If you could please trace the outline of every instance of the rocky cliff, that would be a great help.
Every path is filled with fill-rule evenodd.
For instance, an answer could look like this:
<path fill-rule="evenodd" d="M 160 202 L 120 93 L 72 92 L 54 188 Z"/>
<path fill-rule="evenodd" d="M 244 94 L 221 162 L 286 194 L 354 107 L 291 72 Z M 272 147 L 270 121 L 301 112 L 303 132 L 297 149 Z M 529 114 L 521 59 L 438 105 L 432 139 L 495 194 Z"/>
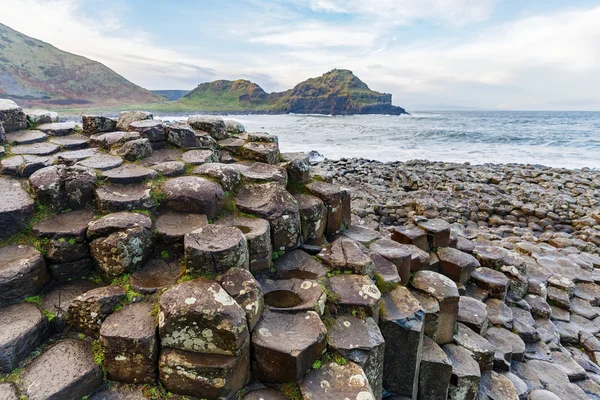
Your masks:
<path fill-rule="evenodd" d="M 143 103 L 160 101 L 164 98 L 134 84 L 102 64 L 98 62 L 60 50 L 49 44 L 22 34 L 0 23 L 0 97 L 16 100 L 19 104 L 28 106 L 45 105 L 59 106 L 64 105 L 82 105 L 86 104 L 105 105 Z"/>
<path fill-rule="evenodd" d="M 391 94 L 380 93 L 372 90 L 349 70 L 342 70 L 334 69 L 317 78 L 311 78 L 298 84 L 294 88 L 284 92 L 267 94 L 260 86 L 247 80 L 227 81 L 223 80 L 202 84 L 180 100 L 187 105 L 195 105 L 204 111 L 240 111 L 284 113 L 306 113 L 340 115 L 363 114 L 391 114 L 398 115 L 407 113 L 403 108 L 392 105 L 392 98 Z"/>

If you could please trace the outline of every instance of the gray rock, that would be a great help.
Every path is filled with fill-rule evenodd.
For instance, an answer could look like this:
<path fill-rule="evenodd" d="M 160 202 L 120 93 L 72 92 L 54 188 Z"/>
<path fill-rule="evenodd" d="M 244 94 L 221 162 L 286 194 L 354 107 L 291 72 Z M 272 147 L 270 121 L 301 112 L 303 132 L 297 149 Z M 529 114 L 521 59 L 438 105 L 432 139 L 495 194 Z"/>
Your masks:
<path fill-rule="evenodd" d="M 264 306 L 264 301 L 263 292 L 260 285 L 248 270 L 237 267 L 232 267 L 219 278 L 219 282 L 225 290 L 240 306 L 245 312 L 250 333 L 261 318 Z"/>
<path fill-rule="evenodd" d="M 25 110 L 26 116 L 28 121 L 30 125 L 42 124 L 47 123 L 58 122 L 59 120 L 58 113 L 40 109 L 34 109 L 32 110 Z"/>
<path fill-rule="evenodd" d="M 132 289 L 140 293 L 147 294 L 152 294 L 162 289 L 166 289 L 175 284 L 184 271 L 178 261 L 168 261 L 161 259 L 154 259 L 146 263 L 142 269 L 134 272 L 130 278 L 130 282 Z"/>
<path fill-rule="evenodd" d="M 438 344 L 428 337 L 424 335 L 423 340 L 423 350 L 419 373 L 419 400 L 440 399 L 447 399 L 448 390 L 452 374 L 452 363 L 446 354 Z"/>
<path fill-rule="evenodd" d="M 62 332 L 66 326 L 66 316 L 71 302 L 77 297 L 86 292 L 98 287 L 99 285 L 89 280 L 73 280 L 56 286 L 43 297 L 41 305 L 44 309 L 53 314 L 55 317 L 52 323 L 55 332 Z"/>
<path fill-rule="evenodd" d="M 158 239 L 165 244 L 182 243 L 185 235 L 202 227 L 208 224 L 207 216 L 203 214 L 168 212 L 159 216 L 156 221 L 156 231 Z"/>
<path fill-rule="evenodd" d="M 240 167 L 219 163 L 204 163 L 193 170 L 193 174 L 204 175 L 218 180 L 225 191 L 234 193 L 241 181 Z"/>
<path fill-rule="evenodd" d="M 462 399 L 473 400 L 477 398 L 481 376 L 479 366 L 472 356 L 470 352 L 462 347 L 451 344 L 447 344 L 442 347 L 444 351 L 448 356 L 452 363 L 452 383 L 449 390 L 449 399 L 454 400 L 458 400 Z"/>
<path fill-rule="evenodd" d="M 230 216 L 219 219 L 216 223 L 224 226 L 236 227 L 242 231 L 247 241 L 249 255 L 250 269 L 251 273 L 257 273 L 269 269 L 271 265 L 272 257 L 272 247 L 270 227 L 269 222 L 263 219 L 238 216 Z"/>
<path fill-rule="evenodd" d="M 222 118 L 218 117 L 204 116 L 193 116 L 188 118 L 188 123 L 193 129 L 203 131 L 209 133 L 214 139 L 219 140 L 227 139 L 228 135 L 226 129 L 225 124 Z"/>
<path fill-rule="evenodd" d="M 46 350 L 26 368 L 23 377 L 23 385 L 26 394 L 30 400 L 54 399 L 59 400 L 78 399 L 96 390 L 102 383 L 102 374 L 99 366 L 94 363 L 90 346 L 82 341 L 65 338 Z"/>
<path fill-rule="evenodd" d="M 27 303 L 23 303 L 0 309 L 0 372 L 5 373 L 10 373 L 19 366 L 32 351 L 42 343 L 47 334 L 48 322 L 35 305 Z"/>
<path fill-rule="evenodd" d="M 12 384 L 10 383 L 2 383 L 4 384 L 0 384 L 0 398 L 7 400 L 19 400 L 16 387 Z"/>
<path fill-rule="evenodd" d="M 139 133 L 142 137 L 147 139 L 151 142 L 164 142 L 166 138 L 164 124 L 160 121 L 147 119 L 145 120 L 131 122 L 127 128 L 128 131 L 135 131 Z"/>
<path fill-rule="evenodd" d="M 221 212 L 224 202 L 224 192 L 221 186 L 216 183 L 200 177 L 187 176 L 167 180 L 161 189 L 165 195 L 165 203 L 168 208 L 174 211 L 192 213 L 205 214 L 208 219 L 213 219 Z"/>
<path fill-rule="evenodd" d="M 124 131 L 128 128 L 130 124 L 136 121 L 140 121 L 144 120 L 153 119 L 153 115 L 151 113 L 143 111 L 121 111 L 116 126 L 116 130 Z"/>
<path fill-rule="evenodd" d="M 70 326 L 77 331 L 93 337 L 99 333 L 102 323 L 113 311 L 120 301 L 124 299 L 126 294 L 125 290 L 119 286 L 106 286 L 87 291 L 73 299 L 68 307 L 67 318 Z"/>
<path fill-rule="evenodd" d="M 182 155 L 182 160 L 187 163 L 193 165 L 199 165 L 207 163 L 214 163 L 219 161 L 219 152 L 209 149 L 200 149 L 198 150 L 190 150 L 186 152 Z"/>
<path fill-rule="evenodd" d="M 42 142 L 46 141 L 48 135 L 38 130 L 22 130 L 6 134 L 6 143 L 10 145 L 24 145 Z"/>
<path fill-rule="evenodd" d="M 4 129 L 6 132 L 10 132 L 19 130 L 27 128 L 28 125 L 25 113 L 23 111 L 14 101 L 7 99 L 0 99 L 0 123 L 4 124 Z"/>
<path fill-rule="evenodd" d="M 82 118 L 83 130 L 84 134 L 89 135 L 98 133 L 115 131 L 117 126 L 117 122 L 110 118 L 100 116 L 90 115 L 83 115 Z"/>
<path fill-rule="evenodd" d="M 356 243 L 350 239 L 344 237 L 340 237 L 333 242 L 329 247 L 325 248 L 318 254 L 318 258 L 328 267 L 337 271 L 350 271 L 357 274 L 361 274 L 373 276 L 374 272 L 374 265 L 372 260 L 365 254 L 364 254 Z M 410 256 L 406 253 L 400 253 L 400 255 L 404 255 L 405 259 Z M 405 261 L 401 259 L 401 262 Z"/>
<path fill-rule="evenodd" d="M 50 141 L 52 144 L 60 146 L 63 150 L 76 150 L 84 148 L 88 146 L 89 138 L 83 135 L 79 134 L 74 134 L 69 136 L 55 137 L 51 138 Z"/>
<path fill-rule="evenodd" d="M 125 143 L 119 148 L 114 151 L 115 154 L 120 156 L 129 161 L 135 161 L 140 159 L 145 158 L 151 155 L 153 150 L 152 149 L 151 142 L 146 138 L 143 139 L 133 140 Z"/>
<path fill-rule="evenodd" d="M 376 398 L 371 388 L 367 377 L 359 365 L 351 362 L 344 365 L 339 365 L 334 362 L 331 362 L 318 369 L 312 371 L 300 382 L 300 390 L 303 399 L 310 400 L 335 400 L 343 398 L 361 399 L 368 400 L 375 400 Z"/>
<path fill-rule="evenodd" d="M 124 163 L 121 157 L 113 156 L 105 154 L 98 154 L 85 159 L 80 161 L 75 164 L 85 167 L 96 169 L 103 171 L 119 167 Z"/>
<path fill-rule="evenodd" d="M 100 210 L 105 213 L 109 212 L 128 211 L 138 209 L 153 209 L 157 205 L 151 196 L 151 185 L 147 184 L 139 185 L 105 185 L 97 187 L 95 191 L 95 196 Z"/>
<path fill-rule="evenodd" d="M 149 179 L 153 179 L 157 177 L 158 173 L 151 169 L 134 164 L 126 164 L 120 167 L 102 172 L 102 178 L 111 183 L 125 185 L 141 183 Z"/>
<path fill-rule="evenodd" d="M 196 271 L 206 275 L 218 274 L 226 272 L 229 268 L 238 267 L 245 269 L 249 269 L 249 257 L 247 241 L 241 230 L 235 227 L 230 227 L 211 224 L 199 228 L 185 235 L 184 239 L 185 259 L 186 265 L 189 270 Z"/>
<path fill-rule="evenodd" d="M 0 240 L 4 240 L 23 229 L 33 214 L 34 208 L 34 202 L 28 194 L 23 188 L 20 182 L 15 180 L 0 177 Z"/>
<path fill-rule="evenodd" d="M 30 183 L 37 199 L 40 203 L 51 207 L 57 210 L 74 209 L 79 209 L 83 208 L 93 199 L 95 186 L 97 179 L 95 171 L 89 168 L 80 166 L 73 166 L 69 167 L 62 165 L 54 165 L 36 171 L 30 178 Z"/>
<path fill-rule="evenodd" d="M 23 298 L 36 295 L 45 285 L 49 279 L 48 271 L 45 264 L 44 259 L 38 250 L 31 246 L 25 246 L 10 245 L 0 248 L 0 306 L 8 305 L 16 302 Z"/>
<path fill-rule="evenodd" d="M 56 123 L 51 123 L 39 125 L 37 129 L 51 136 L 66 136 L 75 133 L 77 126 L 75 122 L 58 122 Z"/>

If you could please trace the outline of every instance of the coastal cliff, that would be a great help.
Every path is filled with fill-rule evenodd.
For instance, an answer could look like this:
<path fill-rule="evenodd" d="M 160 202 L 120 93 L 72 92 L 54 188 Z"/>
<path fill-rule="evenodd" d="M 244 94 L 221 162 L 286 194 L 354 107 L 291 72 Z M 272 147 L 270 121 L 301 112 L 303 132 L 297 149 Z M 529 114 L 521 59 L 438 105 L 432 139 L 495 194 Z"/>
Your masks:
<path fill-rule="evenodd" d="M 378 92 L 372 90 L 349 70 L 335 69 L 317 78 L 311 78 L 298 84 L 292 89 L 283 92 L 267 93 L 258 84 L 245 80 L 232 81 L 222 80 L 201 84 L 180 100 L 181 103 L 190 106 L 195 106 L 204 111 L 239 112 L 287 113 L 312 114 L 348 115 L 357 114 L 389 114 L 396 115 L 407 114 L 404 108 L 392 105 L 392 95 Z"/>

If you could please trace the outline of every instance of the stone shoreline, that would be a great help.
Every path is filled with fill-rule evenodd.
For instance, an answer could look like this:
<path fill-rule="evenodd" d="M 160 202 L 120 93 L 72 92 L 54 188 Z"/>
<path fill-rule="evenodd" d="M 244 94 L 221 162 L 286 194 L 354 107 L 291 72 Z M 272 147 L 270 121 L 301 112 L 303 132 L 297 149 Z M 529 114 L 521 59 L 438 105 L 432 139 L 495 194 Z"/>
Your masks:
<path fill-rule="evenodd" d="M 118 119 L 86 115 L 80 123 L 55 123 L 55 115 L 41 111 L 27 114 L 11 102 L 0 102 L 0 357 L 0 399 L 109 399 L 378 400 L 383 399 L 522 400 L 600 398 L 600 326 L 599 183 L 596 170 L 573 171 L 527 166 L 498 166 L 416 162 L 382 164 L 360 160 L 327 161 L 311 167 L 305 153 L 280 153 L 276 135 L 246 132 L 242 124 L 213 117 L 190 117 L 186 122 L 166 123 L 143 111 L 121 112 Z"/>

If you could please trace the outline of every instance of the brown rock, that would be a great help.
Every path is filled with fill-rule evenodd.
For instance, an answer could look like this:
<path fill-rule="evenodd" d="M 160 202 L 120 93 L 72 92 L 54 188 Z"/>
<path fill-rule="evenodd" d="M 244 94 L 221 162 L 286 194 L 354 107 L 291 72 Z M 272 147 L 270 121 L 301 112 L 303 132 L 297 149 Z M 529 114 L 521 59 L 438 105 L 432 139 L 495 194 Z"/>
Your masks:
<path fill-rule="evenodd" d="M 184 242 L 186 267 L 191 270 L 200 272 L 208 275 L 226 272 L 229 268 L 236 267 L 245 269 L 249 269 L 249 257 L 247 241 L 241 230 L 235 227 L 209 224 L 185 235 Z"/>

